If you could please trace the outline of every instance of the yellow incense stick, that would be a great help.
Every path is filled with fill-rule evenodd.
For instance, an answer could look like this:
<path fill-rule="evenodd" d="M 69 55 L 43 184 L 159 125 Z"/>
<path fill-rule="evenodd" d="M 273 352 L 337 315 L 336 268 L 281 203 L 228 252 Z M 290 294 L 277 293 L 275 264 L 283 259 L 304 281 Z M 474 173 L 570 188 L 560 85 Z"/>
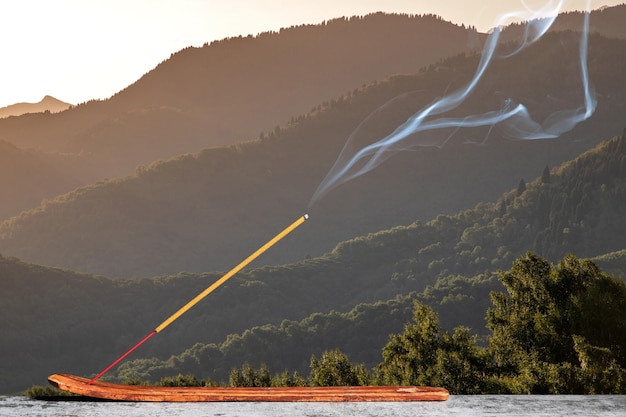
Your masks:
<path fill-rule="evenodd" d="M 309 217 L 305 214 L 277 235 L 239 264 L 193 299 L 162 323 L 155 329 L 157 333 L 161 331 L 179 317 L 205 297 L 242 269 L 268 249 L 301 224 Z"/>
<path fill-rule="evenodd" d="M 102 376 L 155 334 L 161 331 L 213 291 L 242 269 L 254 260 L 272 246 L 309 218 L 306 213 L 265 244 L 243 261 L 186 304 L 157 327 L 149 334 L 138 343 L 103 370 L 88 383 L 91 384 Z"/>

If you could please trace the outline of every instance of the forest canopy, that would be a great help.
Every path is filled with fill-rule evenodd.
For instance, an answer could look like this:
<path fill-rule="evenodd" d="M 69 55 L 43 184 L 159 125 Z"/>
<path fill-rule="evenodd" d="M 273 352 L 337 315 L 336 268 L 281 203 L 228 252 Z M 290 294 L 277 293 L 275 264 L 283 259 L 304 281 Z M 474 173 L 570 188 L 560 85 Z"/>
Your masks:
<path fill-rule="evenodd" d="M 592 261 L 567 255 L 555 266 L 536 254 L 529 253 L 515 260 L 511 270 L 498 272 L 504 291 L 491 291 L 492 304 L 487 311 L 487 327 L 490 332 L 486 345 L 464 325 L 449 331 L 442 329 L 437 312 L 420 300 L 413 298 L 413 316 L 401 332 L 391 334 L 381 352 L 382 360 L 371 370 L 362 363 L 351 363 L 346 353 L 337 348 L 325 350 L 319 357 L 312 355 L 309 362 L 310 373 L 307 378 L 296 370 L 282 369 L 273 375 L 265 362 L 257 370 L 247 362 L 231 368 L 227 385 L 234 386 L 422 385 L 446 387 L 452 394 L 625 394 L 626 387 L 626 283 L 601 271 Z M 196 346 L 182 355 L 163 362 L 154 359 L 134 361 L 122 366 L 120 376 L 154 375 L 166 369 L 170 372 L 202 372 L 221 360 L 228 360 L 227 350 L 232 349 L 233 339 L 229 338 L 223 345 Z M 255 347 L 268 352 L 278 349 L 273 345 L 288 344 L 280 328 L 266 327 L 262 336 L 239 339 L 238 351 L 245 352 Z M 332 315 L 316 317 L 316 328 L 327 328 L 338 317 Z M 178 376 L 184 380 L 194 379 L 200 384 L 215 385 L 215 380 Z M 131 377 L 127 381 L 137 383 L 138 379 Z"/>

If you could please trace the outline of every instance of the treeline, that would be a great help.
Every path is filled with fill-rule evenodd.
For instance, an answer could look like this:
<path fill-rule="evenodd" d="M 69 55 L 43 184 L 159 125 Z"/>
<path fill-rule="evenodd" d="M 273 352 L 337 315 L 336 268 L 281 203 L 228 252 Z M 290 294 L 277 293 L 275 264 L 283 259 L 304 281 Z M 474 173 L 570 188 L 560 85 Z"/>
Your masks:
<path fill-rule="evenodd" d="M 626 283 L 603 273 L 593 262 L 568 255 L 555 266 L 535 254 L 529 253 L 515 261 L 511 270 L 498 274 L 505 291 L 491 291 L 492 304 L 487 311 L 487 326 L 490 331 L 487 346 L 481 345 L 467 327 L 459 326 L 450 332 L 443 330 L 436 311 L 415 299 L 412 321 L 405 325 L 403 331 L 390 336 L 382 351 L 382 360 L 371 370 L 362 363 L 353 364 L 339 347 L 323 351 L 319 360 L 315 354 L 310 357 L 308 378 L 302 372 L 285 369 L 272 375 L 266 362 L 256 369 L 247 362 L 230 370 L 227 385 L 236 387 L 280 386 L 409 385 L 443 386 L 455 394 L 625 394 L 626 387 Z M 193 349 L 168 361 L 170 371 L 180 371 L 179 376 L 162 376 L 157 385 L 218 385 L 214 378 L 198 379 L 193 373 L 202 373 L 223 359 L 213 355 L 195 355 L 202 347 Z M 268 359 L 276 356 L 273 345 L 288 345 L 275 328 L 274 333 L 257 338 L 257 344 L 249 339 L 245 351 L 262 350 Z M 129 383 L 141 383 L 136 370 L 141 361 L 125 365 L 119 374 Z M 319 329 L 323 334 L 330 335 L 325 329 Z M 327 316 L 326 325 L 332 322 Z"/>
<path fill-rule="evenodd" d="M 398 383 L 444 385 L 455 393 L 579 394 L 626 393 L 626 320 L 626 286 L 623 281 L 607 275 L 589 260 L 580 260 L 572 255 L 564 257 L 556 267 L 534 254 L 529 254 L 516 260 L 510 271 L 499 274 L 506 291 L 491 293 L 492 305 L 487 312 L 487 326 L 491 332 L 487 348 L 479 348 L 464 327 L 456 328 L 452 334 L 440 331 L 435 314 L 427 307 L 417 306 L 412 324 L 406 327 L 404 333 L 392 337 L 383 350 L 383 361 L 377 368 L 379 378 L 386 383 Z"/>
<path fill-rule="evenodd" d="M 240 366 L 244 361 L 254 368 L 266 366 L 272 369 L 288 369 L 301 375 L 306 375 L 309 368 L 309 358 L 314 355 L 320 356 L 330 347 L 337 348 L 368 368 L 374 367 L 380 360 L 380 349 L 386 342 L 389 334 L 399 332 L 411 316 L 415 300 L 428 305 L 440 314 L 444 324 L 448 329 L 462 323 L 484 337 L 484 312 L 488 305 L 488 292 L 502 288 L 495 276 L 485 280 L 475 276 L 473 279 L 456 279 L 430 286 L 424 292 L 413 292 L 385 301 L 359 304 L 347 312 L 314 313 L 300 321 L 284 320 L 278 324 L 255 326 L 240 333 L 229 334 L 221 343 L 197 343 L 182 352 L 167 359 L 149 358 L 137 359 L 126 362 L 109 375 L 110 379 L 119 381 L 136 380 L 157 381 L 161 378 L 173 375 L 193 373 L 200 378 L 221 381 L 227 380 L 231 369 Z"/>

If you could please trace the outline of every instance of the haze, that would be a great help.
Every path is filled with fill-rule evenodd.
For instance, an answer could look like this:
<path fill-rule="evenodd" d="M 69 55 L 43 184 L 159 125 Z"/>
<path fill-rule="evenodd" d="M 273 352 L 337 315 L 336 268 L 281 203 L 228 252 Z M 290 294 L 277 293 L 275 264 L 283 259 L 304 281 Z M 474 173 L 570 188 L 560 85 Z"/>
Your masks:
<path fill-rule="evenodd" d="M 454 0 L 360 0 L 300 2 L 273 0 L 238 0 L 218 1 L 184 0 L 171 1 L 133 0 L 82 1 L 78 0 L 5 2 L 0 13 L 0 35 L 3 66 L 0 72 L 0 107 L 19 102 L 37 102 L 47 95 L 75 104 L 94 99 L 105 99 L 128 86 L 179 49 L 229 37 L 259 33 L 302 24 L 312 24 L 343 16 L 362 15 L 378 11 L 417 14 L 433 13 L 458 24 L 472 25 L 486 32 L 502 13 L 526 8 L 538 9 L 550 2 L 545 0 L 486 0 L 480 1 Z M 587 1 L 583 0 L 564 1 L 564 10 L 585 10 Z M 591 9 L 624 2 L 616 0 L 592 0 Z"/>

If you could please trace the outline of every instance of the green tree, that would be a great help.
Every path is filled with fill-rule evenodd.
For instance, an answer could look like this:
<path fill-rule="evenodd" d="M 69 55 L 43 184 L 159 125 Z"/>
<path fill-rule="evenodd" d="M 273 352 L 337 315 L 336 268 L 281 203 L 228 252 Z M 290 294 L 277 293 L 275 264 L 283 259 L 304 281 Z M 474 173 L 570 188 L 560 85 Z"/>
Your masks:
<path fill-rule="evenodd" d="M 451 392 L 457 394 L 475 394 L 483 392 L 487 380 L 485 376 L 486 358 L 484 352 L 476 346 L 476 340 L 465 327 L 457 327 L 452 334 L 441 330 L 437 314 L 429 307 L 416 302 L 414 312 L 413 322 L 406 325 L 404 331 L 400 334 L 392 335 L 383 350 L 383 361 L 376 367 L 378 383 L 389 385 L 421 385 L 444 386 Z"/>
<path fill-rule="evenodd" d="M 544 168 L 544 169 L 541 176 L 541 182 L 544 184 L 549 184 L 550 182 L 550 170 L 547 164 Z"/>
<path fill-rule="evenodd" d="M 500 274 L 500 279 L 508 291 L 508 295 L 500 292 L 491 292 L 492 306 L 487 313 L 488 327 L 493 333 L 490 343 L 490 347 L 496 363 L 504 373 L 517 371 L 519 365 L 527 354 L 539 350 L 547 344 L 553 333 L 547 326 L 550 306 L 547 285 L 550 278 L 551 266 L 548 262 L 533 254 L 528 254 L 523 258 L 517 259 L 509 272 Z"/>
<path fill-rule="evenodd" d="M 487 360 L 484 349 L 478 349 L 475 336 L 471 336 L 468 329 L 464 327 L 456 327 L 451 335 L 447 332 L 443 334 L 441 346 L 437 351 L 437 362 L 435 368 L 435 373 L 440 384 L 454 394 L 479 394 L 484 393 L 490 380 L 487 376 L 488 369 Z"/>
<path fill-rule="evenodd" d="M 402 333 L 391 335 L 387 344 L 383 349 L 383 362 L 377 366 L 378 379 L 382 384 L 397 385 L 432 385 L 434 379 L 433 370 L 437 360 L 437 350 L 442 342 L 441 332 L 437 315 L 432 309 L 420 303 L 415 302 L 413 321 L 406 325 Z"/>
<path fill-rule="evenodd" d="M 526 184 L 524 179 L 522 178 L 519 183 L 518 186 L 516 193 L 517 196 L 521 196 L 526 190 Z"/>
<path fill-rule="evenodd" d="M 314 354 L 311 358 L 310 365 L 311 371 L 309 376 L 310 384 L 314 386 L 350 386 L 369 385 L 371 382 L 371 374 L 362 364 L 352 365 L 346 354 L 337 349 L 328 351 L 324 351 L 319 361 Z"/>
<path fill-rule="evenodd" d="M 493 306 L 487 313 L 488 326 L 493 333 L 489 343 L 489 348 L 500 376 L 508 380 L 509 389 L 513 392 L 528 393 L 582 393 L 623 392 L 626 361 L 623 353 L 626 340 L 626 284 L 605 274 L 593 262 L 568 255 L 555 267 L 536 255 L 530 253 L 516 261 L 510 271 L 501 273 L 501 280 L 505 287 L 506 293 L 495 292 L 491 294 Z"/>
<path fill-rule="evenodd" d="M 203 383 L 197 379 L 197 377 L 193 375 L 184 375 L 180 374 L 174 377 L 163 377 L 157 385 L 167 387 L 198 387 L 203 385 Z"/>
<path fill-rule="evenodd" d="M 271 386 L 276 387 L 286 387 L 307 386 L 308 384 L 306 378 L 303 377 L 296 371 L 292 373 L 286 370 L 279 374 L 275 374 L 271 381 Z"/>
<path fill-rule="evenodd" d="M 581 366 L 581 376 L 582 382 L 590 394 L 601 394 L 622 393 L 626 392 L 626 369 L 620 366 L 611 350 L 591 345 L 581 336 L 574 336 L 574 340 L 575 348 L 579 355 Z"/>
<path fill-rule="evenodd" d="M 229 375 L 229 385 L 232 387 L 267 387 L 271 386 L 271 379 L 268 367 L 264 363 L 259 370 L 254 369 L 247 361 L 241 368 L 233 368 Z"/>

